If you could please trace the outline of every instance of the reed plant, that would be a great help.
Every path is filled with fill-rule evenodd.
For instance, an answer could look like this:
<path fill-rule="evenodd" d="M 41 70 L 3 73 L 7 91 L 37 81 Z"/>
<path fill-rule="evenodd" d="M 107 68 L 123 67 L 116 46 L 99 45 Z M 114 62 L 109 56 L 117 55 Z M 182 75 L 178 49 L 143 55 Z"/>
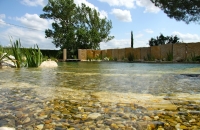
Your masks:
<path fill-rule="evenodd" d="M 13 56 L 15 57 L 15 62 L 14 63 L 18 69 L 19 68 L 20 68 L 24 66 L 23 60 L 22 57 L 23 57 L 22 48 L 20 40 L 15 40 L 17 41 L 13 42 L 10 40 L 11 44 L 11 48 Z"/>
<path fill-rule="evenodd" d="M 39 45 L 34 45 L 34 48 L 29 48 L 24 50 L 25 54 L 24 52 L 26 59 L 26 66 L 29 67 L 39 67 L 42 62 L 43 55 L 42 54 L 38 46 Z"/>
<path fill-rule="evenodd" d="M 17 68 L 26 67 L 37 67 L 41 64 L 42 60 L 42 56 L 43 57 L 41 52 L 38 46 L 39 45 L 34 45 L 34 48 L 23 48 L 21 45 L 21 44 L 20 40 L 15 40 L 17 41 L 13 42 L 10 39 L 11 43 L 12 47 L 11 46 L 12 53 L 15 58 L 15 62 L 14 62 Z"/>

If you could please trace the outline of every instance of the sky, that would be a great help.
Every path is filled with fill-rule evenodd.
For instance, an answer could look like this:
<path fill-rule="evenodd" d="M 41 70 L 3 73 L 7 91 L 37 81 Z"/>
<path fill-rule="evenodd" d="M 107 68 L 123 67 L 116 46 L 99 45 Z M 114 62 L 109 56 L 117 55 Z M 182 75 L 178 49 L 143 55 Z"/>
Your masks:
<path fill-rule="evenodd" d="M 162 33 L 165 36 L 171 36 L 177 35 L 180 39 L 180 41 L 185 43 L 192 42 L 200 42 L 200 24 L 194 23 L 187 24 L 182 21 L 178 21 L 171 19 L 161 10 L 153 5 L 150 0 L 73 0 L 78 5 L 85 3 L 88 7 L 94 8 L 100 12 L 100 16 L 112 21 L 112 28 L 109 35 L 116 37 L 114 39 L 108 42 L 104 43 L 100 43 L 100 48 L 103 49 L 130 48 L 131 44 L 131 31 L 133 31 L 134 41 L 134 48 L 143 47 L 149 47 L 148 42 L 152 37 L 154 38 Z M 32 47 L 36 44 L 42 49 L 48 49 L 53 50 L 57 49 L 53 43 L 51 38 L 45 38 L 45 29 L 51 29 L 51 25 L 54 20 L 41 19 L 39 16 L 44 13 L 42 10 L 44 6 L 48 3 L 48 0 L 0 0 L 0 45 L 5 46 L 10 46 L 11 41 L 20 40 L 23 47 Z"/>

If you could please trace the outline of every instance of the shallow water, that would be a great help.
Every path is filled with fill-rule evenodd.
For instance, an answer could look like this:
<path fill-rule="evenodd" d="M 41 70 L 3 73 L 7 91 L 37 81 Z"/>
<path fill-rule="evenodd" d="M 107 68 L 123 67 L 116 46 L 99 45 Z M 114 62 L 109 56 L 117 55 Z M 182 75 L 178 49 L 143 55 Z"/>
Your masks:
<path fill-rule="evenodd" d="M 32 128 L 33 129 L 39 128 L 48 129 L 92 129 L 96 128 L 101 129 L 157 129 L 161 128 L 175 129 L 182 128 L 191 129 L 195 128 L 200 129 L 200 122 L 198 122 L 200 113 L 200 77 L 190 77 L 180 74 L 200 74 L 200 64 L 177 64 L 131 63 L 101 62 L 72 62 L 64 63 L 59 63 L 59 68 L 33 68 L 11 69 L 0 69 L 0 93 L 1 97 L 0 106 L 0 126 L 9 126 L 18 129 Z M 182 115 L 170 113 L 186 113 Z M 18 117 L 19 112 L 24 114 Z M 98 116 L 92 118 L 92 114 Z M 46 123 L 47 120 L 51 120 L 50 123 Z M 196 114 L 188 113 L 192 111 Z"/>

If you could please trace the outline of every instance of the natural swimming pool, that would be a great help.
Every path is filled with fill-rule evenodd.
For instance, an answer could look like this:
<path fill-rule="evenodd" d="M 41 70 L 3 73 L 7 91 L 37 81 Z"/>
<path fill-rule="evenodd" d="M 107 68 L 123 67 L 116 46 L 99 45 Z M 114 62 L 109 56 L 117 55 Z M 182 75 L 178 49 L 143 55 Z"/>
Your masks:
<path fill-rule="evenodd" d="M 9 126 L 18 129 L 94 129 L 142 129 L 157 129 L 200 129 L 200 77 L 191 77 L 180 74 L 200 74 L 200 64 L 181 64 L 127 63 L 105 62 L 60 62 L 58 68 L 48 68 L 44 69 L 38 68 L 6 69 L 0 69 L 0 93 L 1 97 L 0 104 L 0 126 Z"/>

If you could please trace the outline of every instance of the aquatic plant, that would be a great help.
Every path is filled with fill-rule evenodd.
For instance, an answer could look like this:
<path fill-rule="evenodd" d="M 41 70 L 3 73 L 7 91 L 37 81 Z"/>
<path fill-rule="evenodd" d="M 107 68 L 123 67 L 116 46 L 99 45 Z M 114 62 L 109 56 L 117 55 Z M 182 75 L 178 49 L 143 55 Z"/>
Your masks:
<path fill-rule="evenodd" d="M 24 49 L 25 53 L 26 61 L 26 66 L 29 67 L 37 67 L 41 65 L 39 64 L 41 64 L 43 59 L 42 58 L 43 56 L 38 46 L 39 45 L 34 45 L 34 48 L 32 48 Z"/>
<path fill-rule="evenodd" d="M 13 42 L 10 40 L 11 44 L 12 48 L 11 46 L 12 53 L 15 58 L 15 60 L 14 64 L 15 64 L 17 68 L 20 68 L 24 66 L 23 62 L 21 61 L 23 61 L 22 57 L 24 56 L 22 52 L 22 49 L 20 48 L 22 48 L 20 40 L 15 40 L 17 41 Z"/>

